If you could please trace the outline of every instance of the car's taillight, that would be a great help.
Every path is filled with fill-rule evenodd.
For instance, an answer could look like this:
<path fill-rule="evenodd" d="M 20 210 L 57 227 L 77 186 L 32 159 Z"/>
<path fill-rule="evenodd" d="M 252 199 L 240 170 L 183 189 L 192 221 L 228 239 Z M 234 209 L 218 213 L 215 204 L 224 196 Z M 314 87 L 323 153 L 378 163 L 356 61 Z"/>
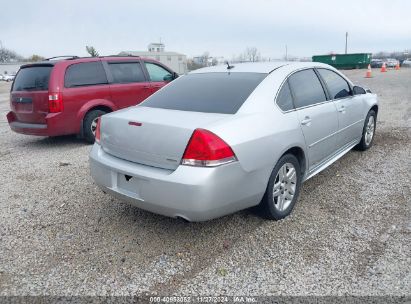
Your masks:
<path fill-rule="evenodd" d="M 100 137 L 101 133 L 100 130 L 101 126 L 100 128 L 101 122 L 101 117 L 98 117 L 97 122 L 95 133 L 95 142 L 99 144 L 100 142 Z"/>
<path fill-rule="evenodd" d="M 229 163 L 237 160 L 237 159 L 233 151 L 229 145 L 219 137 L 210 131 L 202 129 L 196 129 L 193 133 L 189 141 L 180 164 L 184 165 L 194 166 L 211 167 L 217 166 Z"/>
<path fill-rule="evenodd" d="M 49 104 L 48 102 L 49 108 L 49 112 L 51 113 L 55 113 L 62 112 L 63 110 L 63 102 L 61 93 L 50 93 L 49 96 Z"/>

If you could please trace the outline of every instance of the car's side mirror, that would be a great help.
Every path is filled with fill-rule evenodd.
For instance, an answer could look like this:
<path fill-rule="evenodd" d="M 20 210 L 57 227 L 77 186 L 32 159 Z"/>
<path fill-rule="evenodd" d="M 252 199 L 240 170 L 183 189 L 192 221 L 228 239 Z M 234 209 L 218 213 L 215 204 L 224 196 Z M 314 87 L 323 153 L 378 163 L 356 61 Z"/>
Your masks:
<path fill-rule="evenodd" d="M 169 82 L 177 78 L 178 78 L 178 74 L 174 72 L 173 73 L 165 75 L 163 78 L 164 81 Z"/>
<path fill-rule="evenodd" d="M 355 95 L 366 94 L 366 90 L 363 88 L 359 86 L 354 86 L 353 89 L 353 95 Z"/>

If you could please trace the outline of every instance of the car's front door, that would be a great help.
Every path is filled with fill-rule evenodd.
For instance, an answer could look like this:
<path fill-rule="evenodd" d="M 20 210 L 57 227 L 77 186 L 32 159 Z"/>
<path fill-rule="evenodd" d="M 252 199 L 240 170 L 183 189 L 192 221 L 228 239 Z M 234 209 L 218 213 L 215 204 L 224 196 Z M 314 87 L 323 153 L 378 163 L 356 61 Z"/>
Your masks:
<path fill-rule="evenodd" d="M 361 137 L 363 125 L 362 108 L 362 95 L 353 95 L 350 87 L 347 81 L 341 76 L 335 72 L 327 69 L 317 69 L 321 77 L 324 81 L 331 97 L 337 109 L 338 115 L 339 127 L 338 134 L 336 138 L 337 142 L 337 148 L 343 148 L 352 144 Z"/>
<path fill-rule="evenodd" d="M 140 61 L 109 61 L 106 66 L 108 73 L 112 98 L 112 100 L 119 108 L 123 108 L 139 104 L 149 96 L 151 95 L 151 87 L 149 82 L 146 78 L 141 65 Z"/>
<path fill-rule="evenodd" d="M 153 93 L 161 88 L 168 83 L 173 79 L 173 73 L 161 66 L 152 62 L 145 62 L 145 66 L 150 80 L 152 93 Z"/>
<path fill-rule="evenodd" d="M 336 140 L 335 136 L 338 130 L 338 120 L 336 108 L 333 102 L 328 101 L 323 87 L 319 79 L 313 69 L 306 69 L 292 74 L 289 78 L 289 82 L 292 92 L 295 106 L 300 122 L 301 128 L 305 138 L 308 154 L 309 170 L 312 171 L 322 164 L 329 156 L 333 154 L 335 150 Z"/>

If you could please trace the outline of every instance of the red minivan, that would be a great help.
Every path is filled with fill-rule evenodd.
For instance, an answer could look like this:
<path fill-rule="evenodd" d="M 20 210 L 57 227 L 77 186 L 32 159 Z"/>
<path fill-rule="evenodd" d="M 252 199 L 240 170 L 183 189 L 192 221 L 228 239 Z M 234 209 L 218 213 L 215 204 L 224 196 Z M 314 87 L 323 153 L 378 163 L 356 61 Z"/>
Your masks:
<path fill-rule="evenodd" d="M 118 56 L 109 56 L 107 57 L 90 57 L 84 58 L 72 57 L 61 60 L 52 59 L 22 66 L 16 76 L 11 88 L 10 101 L 11 110 L 7 115 L 8 122 L 13 131 L 24 134 L 47 136 L 55 136 L 71 134 L 79 134 L 89 142 L 94 142 L 94 134 L 98 117 L 106 113 L 138 104 L 179 75 L 155 60 L 131 56 L 122 57 Z"/>

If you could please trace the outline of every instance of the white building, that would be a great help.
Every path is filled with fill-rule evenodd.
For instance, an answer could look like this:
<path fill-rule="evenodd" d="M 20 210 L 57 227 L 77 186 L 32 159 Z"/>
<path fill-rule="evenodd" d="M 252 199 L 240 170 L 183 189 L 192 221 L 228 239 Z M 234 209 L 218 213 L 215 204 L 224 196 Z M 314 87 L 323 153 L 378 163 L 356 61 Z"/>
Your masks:
<path fill-rule="evenodd" d="M 165 45 L 162 43 L 152 43 L 148 45 L 148 51 L 123 51 L 118 54 L 121 55 L 130 55 L 143 57 L 150 58 L 154 59 L 171 68 L 171 69 L 179 74 L 183 74 L 187 73 L 187 56 L 183 54 L 175 52 L 169 52 L 165 51 Z"/>

